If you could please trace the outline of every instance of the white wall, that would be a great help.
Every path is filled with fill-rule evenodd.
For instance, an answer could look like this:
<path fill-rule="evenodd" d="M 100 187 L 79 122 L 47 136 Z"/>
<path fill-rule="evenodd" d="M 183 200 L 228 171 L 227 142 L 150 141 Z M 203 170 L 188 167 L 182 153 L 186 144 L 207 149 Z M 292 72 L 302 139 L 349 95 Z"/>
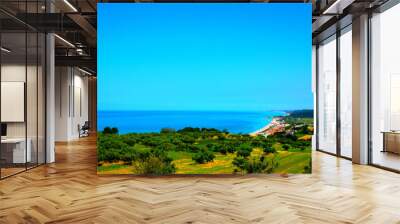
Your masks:
<path fill-rule="evenodd" d="M 7 65 L 2 65 L 1 68 L 1 81 L 18 81 L 25 82 L 25 73 L 26 75 L 25 68 L 26 70 L 25 64 L 23 65 L 13 64 L 9 64 Z M 8 123 L 7 124 L 7 137 L 25 137 L 25 122 L 10 122 Z M 7 108 L 2 108 L 0 109 L 4 110 Z"/>
<path fill-rule="evenodd" d="M 56 125 L 55 138 L 56 141 L 70 141 L 79 138 L 78 125 L 83 125 L 88 119 L 88 77 L 84 76 L 84 74 L 75 68 L 69 67 L 56 67 L 55 98 L 55 121 Z"/>
<path fill-rule="evenodd" d="M 56 67 L 55 70 L 55 128 L 55 141 L 64 141 L 68 140 L 69 126 L 68 122 L 69 112 L 68 110 L 69 106 L 69 98 L 68 94 L 69 88 L 70 83 L 69 68 L 65 67 Z"/>
<path fill-rule="evenodd" d="M 29 85 L 32 86 L 36 86 L 36 80 L 30 77 L 31 73 L 36 75 L 36 67 L 32 66 L 25 67 L 25 65 L 11 64 L 5 64 L 1 66 L 1 76 L 2 74 L 1 81 L 4 82 L 13 81 L 24 82 L 26 83 L 25 77 L 26 75 L 26 68 L 28 73 Z M 25 137 L 25 122 L 7 122 L 7 133 L 8 137 Z M 28 100 L 27 98 L 28 107 L 34 107 L 36 111 L 36 88 L 27 88 L 27 94 Z M 31 126 L 36 131 L 36 113 L 27 113 L 28 122 L 34 121 L 34 124 L 28 124 L 28 130 Z M 2 108 L 3 111 L 7 108 Z M 34 104 L 30 103 L 34 102 Z"/>
<path fill-rule="evenodd" d="M 44 163 L 44 127 L 45 123 L 44 118 L 44 88 L 42 68 L 39 66 L 37 72 L 37 67 L 28 65 L 27 67 L 23 64 L 12 63 L 14 64 L 4 64 L 1 66 L 2 82 L 23 82 L 27 85 L 26 88 L 26 109 L 24 105 L 21 109 L 23 113 L 27 112 L 27 120 L 20 122 L 5 122 L 7 125 L 7 137 L 12 138 L 24 138 L 25 134 L 29 140 L 30 138 L 31 147 L 32 162 L 36 162 L 36 158 L 39 158 L 39 163 Z M 0 110 L 10 110 L 10 108 L 3 108 Z M 2 95 L 3 98 L 8 96 Z M 36 156 L 38 152 L 40 156 Z M 12 113 L 14 111 L 7 111 Z"/>
<path fill-rule="evenodd" d="M 76 95 L 73 96 L 74 100 L 74 107 L 72 110 L 72 127 L 73 127 L 71 131 L 72 136 L 77 137 L 79 137 L 78 126 L 79 125 L 83 126 L 82 125 L 86 122 L 84 121 L 88 121 L 88 78 L 86 75 L 85 77 L 81 75 L 83 73 L 79 73 L 79 75 L 75 75 L 77 70 L 75 70 L 74 81 L 74 93 L 72 93 Z"/>

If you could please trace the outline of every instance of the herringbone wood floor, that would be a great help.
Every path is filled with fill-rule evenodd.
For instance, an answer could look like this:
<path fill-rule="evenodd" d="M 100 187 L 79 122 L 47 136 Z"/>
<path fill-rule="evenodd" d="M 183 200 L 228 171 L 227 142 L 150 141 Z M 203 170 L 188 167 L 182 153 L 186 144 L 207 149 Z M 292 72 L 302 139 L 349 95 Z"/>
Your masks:
<path fill-rule="evenodd" d="M 373 167 L 353 165 L 348 161 L 317 152 L 313 153 L 313 175 L 291 175 L 287 177 L 272 175 L 215 178 L 209 177 L 177 177 L 151 178 L 124 176 L 100 177 L 96 175 L 96 157 L 95 138 L 89 138 L 80 141 L 57 145 L 57 163 L 40 167 L 10 178 L 0 181 L 0 223 L 153 223 L 375 223 L 400 223 L 400 175 L 381 170 Z"/>

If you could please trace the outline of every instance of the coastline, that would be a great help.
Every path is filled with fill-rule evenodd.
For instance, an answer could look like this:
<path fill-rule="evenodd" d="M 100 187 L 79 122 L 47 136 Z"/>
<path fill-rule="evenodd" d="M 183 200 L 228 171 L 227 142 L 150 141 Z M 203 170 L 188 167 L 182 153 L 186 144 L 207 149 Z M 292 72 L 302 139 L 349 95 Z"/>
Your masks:
<path fill-rule="evenodd" d="M 288 116 L 289 114 L 288 112 L 287 115 L 281 116 L 276 116 L 265 126 L 249 134 L 249 135 L 253 136 L 262 135 L 267 136 L 283 130 L 286 125 L 286 124 L 283 119 L 284 116 Z"/>
<path fill-rule="evenodd" d="M 120 134 L 133 133 L 151 133 L 158 132 L 163 128 L 171 128 L 178 130 L 186 127 L 213 128 L 220 130 L 226 129 L 233 134 L 249 134 L 266 125 L 275 117 L 285 115 L 282 111 L 198 111 L 99 111 L 98 116 L 98 128 L 100 132 L 106 127 L 118 127 Z"/>

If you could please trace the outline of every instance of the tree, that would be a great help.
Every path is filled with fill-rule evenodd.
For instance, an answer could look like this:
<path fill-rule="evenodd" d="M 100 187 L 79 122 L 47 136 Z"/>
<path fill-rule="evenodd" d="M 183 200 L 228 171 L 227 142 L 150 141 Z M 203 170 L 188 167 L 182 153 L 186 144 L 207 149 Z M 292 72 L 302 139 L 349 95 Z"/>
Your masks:
<path fill-rule="evenodd" d="M 268 167 L 263 171 L 266 173 L 273 173 L 275 169 L 279 166 L 279 157 L 278 157 L 279 155 L 275 153 L 271 159 L 269 165 L 268 163 Z"/>
<path fill-rule="evenodd" d="M 185 143 L 192 144 L 195 142 L 195 138 L 191 136 L 187 135 L 183 135 L 185 136 L 182 136 L 181 140 Z"/>
<path fill-rule="evenodd" d="M 261 156 L 259 159 L 255 158 L 251 158 L 253 159 L 249 161 L 246 167 L 246 171 L 249 173 L 263 173 L 264 170 L 268 167 L 268 163 L 264 156 Z"/>
<path fill-rule="evenodd" d="M 288 133 L 288 135 L 287 133 L 285 137 L 293 141 L 297 141 L 297 137 L 292 133 Z"/>
<path fill-rule="evenodd" d="M 233 144 L 229 143 L 223 143 L 223 146 L 222 147 L 229 153 L 234 153 L 235 151 L 235 146 Z"/>
<path fill-rule="evenodd" d="M 239 149 L 237 152 L 237 156 L 240 157 L 246 157 L 250 156 L 251 152 L 247 150 Z"/>
<path fill-rule="evenodd" d="M 176 146 L 174 144 L 167 142 L 165 142 L 160 144 L 156 147 L 160 148 L 165 151 L 172 151 L 176 149 Z"/>
<path fill-rule="evenodd" d="M 118 134 L 119 130 L 118 132 L 118 128 L 114 127 L 111 129 L 111 134 Z"/>
<path fill-rule="evenodd" d="M 220 146 L 219 148 L 219 152 L 224 155 L 226 155 L 228 151 L 226 149 L 224 146 Z"/>
<path fill-rule="evenodd" d="M 201 151 L 197 153 L 196 153 L 192 156 L 192 160 L 193 160 L 197 163 L 202 164 L 207 162 L 214 161 L 212 160 L 216 157 L 215 156 L 212 152 L 206 151 Z"/>
<path fill-rule="evenodd" d="M 282 148 L 286 151 L 288 151 L 289 147 L 290 149 L 289 145 L 285 144 L 281 146 L 283 147 Z"/>
<path fill-rule="evenodd" d="M 277 151 L 272 147 L 273 146 L 269 144 L 265 144 L 263 147 L 263 149 L 264 153 L 268 153 L 266 154 L 270 153 L 274 153 Z"/>
<path fill-rule="evenodd" d="M 134 168 L 137 174 L 143 174 L 162 175 L 175 173 L 176 169 L 174 165 L 174 164 L 162 160 L 162 159 L 152 155 L 139 163 L 134 163 Z"/>
<path fill-rule="evenodd" d="M 118 129 L 115 127 L 111 128 L 107 126 L 107 128 L 106 126 L 103 130 L 103 134 L 118 134 Z"/>
<path fill-rule="evenodd" d="M 245 171 L 248 163 L 248 160 L 245 158 L 241 156 L 240 156 L 233 158 L 232 164 L 240 169 L 240 170 Z"/>
<path fill-rule="evenodd" d="M 241 144 L 237 152 L 237 156 L 242 157 L 246 157 L 250 156 L 250 155 L 252 151 L 252 147 L 250 145 L 246 144 Z"/>
<path fill-rule="evenodd" d="M 111 134 L 111 128 L 107 126 L 107 127 L 104 128 L 103 131 L 104 134 Z"/>

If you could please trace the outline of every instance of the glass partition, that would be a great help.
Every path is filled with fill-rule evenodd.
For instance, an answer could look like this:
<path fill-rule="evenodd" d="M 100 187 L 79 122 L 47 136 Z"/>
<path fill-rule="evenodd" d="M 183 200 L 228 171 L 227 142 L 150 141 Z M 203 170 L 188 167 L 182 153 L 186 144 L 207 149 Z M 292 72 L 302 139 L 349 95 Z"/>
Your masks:
<path fill-rule="evenodd" d="M 38 65 L 37 67 L 38 59 L 38 47 L 37 49 L 38 41 L 38 36 L 36 32 L 28 32 L 27 35 L 27 91 L 27 96 L 26 100 L 27 108 L 26 106 L 27 114 L 27 139 L 28 149 L 31 151 L 30 156 L 31 157 L 27 164 L 28 169 L 37 165 L 38 155 L 38 143 L 37 139 L 38 125 L 38 106 L 37 108 L 38 100 L 38 90 L 37 86 L 38 82 Z"/>
<path fill-rule="evenodd" d="M 341 31 L 340 42 L 340 106 L 340 149 L 341 155 L 348 158 L 352 158 L 352 33 L 351 26 Z"/>
<path fill-rule="evenodd" d="M 46 97 L 45 95 L 46 91 L 45 90 L 46 86 L 45 81 L 46 81 L 45 76 L 46 55 L 45 48 L 46 41 L 44 33 L 38 33 L 38 63 L 37 67 L 38 71 L 37 78 L 37 95 L 38 93 L 37 100 L 38 104 L 37 107 L 37 130 L 38 128 L 37 138 L 38 156 L 37 161 L 39 165 L 44 164 L 46 159 L 45 150 L 46 145 L 45 144 L 45 101 Z"/>
<path fill-rule="evenodd" d="M 1 96 L 0 101 L 1 140 L 0 149 L 0 177 L 1 179 L 37 166 L 37 165 L 45 163 L 45 69 L 45 61 L 46 57 L 45 46 L 46 43 L 45 34 L 26 24 L 10 16 L 0 12 L 0 45 L 1 49 L 0 66 L 0 83 Z M 5 6 L 19 6 L 15 8 L 17 13 L 39 13 L 43 12 L 44 1 L 19 1 L 17 5 L 15 1 L 12 2 L 1 2 L 0 7 Z"/>
<path fill-rule="evenodd" d="M 29 144 L 26 140 L 27 127 L 26 122 L 26 76 L 27 72 L 26 59 L 27 54 L 26 49 L 26 32 L 3 33 L 1 35 L 1 45 L 2 49 L 1 64 L 1 104 L 0 108 L 1 112 L 1 164 L 1 174 L 3 178 L 25 170 L 27 162 L 31 162 L 31 152 Z"/>
<path fill-rule="evenodd" d="M 336 153 L 336 83 L 336 37 L 335 35 L 320 44 L 318 50 L 318 120 L 318 149 L 324 151 L 331 153 Z"/>
<path fill-rule="evenodd" d="M 371 109 L 370 113 L 371 125 L 371 131 L 370 129 L 372 143 L 371 154 L 371 162 L 376 165 L 396 170 L 400 170 L 400 65 L 399 61 L 400 43 L 400 34 L 398 31 L 398 23 L 400 20 L 400 3 L 384 12 L 373 16 L 371 20 L 372 48 L 371 97 Z"/>

